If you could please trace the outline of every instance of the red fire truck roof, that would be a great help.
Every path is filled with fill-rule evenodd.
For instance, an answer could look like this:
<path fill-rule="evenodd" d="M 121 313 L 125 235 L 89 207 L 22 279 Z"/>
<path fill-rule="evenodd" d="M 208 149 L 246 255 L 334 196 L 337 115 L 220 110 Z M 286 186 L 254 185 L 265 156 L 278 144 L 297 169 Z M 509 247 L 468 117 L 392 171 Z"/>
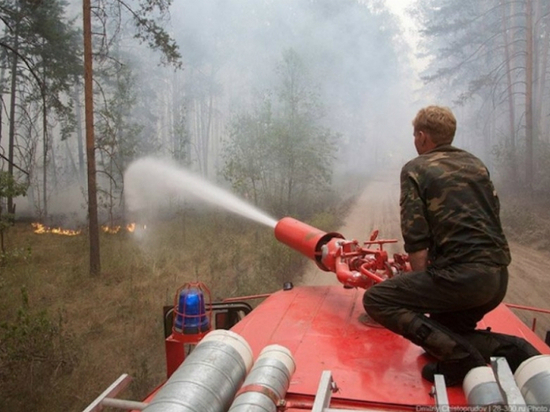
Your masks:
<path fill-rule="evenodd" d="M 378 407 L 384 409 L 413 409 L 420 405 L 434 405 L 434 399 L 430 394 L 433 385 L 421 378 L 420 372 L 424 364 L 431 361 L 422 349 L 401 337 L 367 320 L 362 304 L 363 289 L 346 289 L 340 286 L 308 286 L 275 293 L 231 329 L 245 338 L 252 348 L 255 358 L 266 345 L 277 344 L 287 347 L 293 354 L 296 364 L 296 371 L 292 377 L 286 400 L 291 411 L 293 405 L 303 409 L 315 397 L 323 371 L 330 370 L 338 389 L 332 396 L 331 407 Z M 523 336 L 543 353 L 550 353 L 550 349 L 504 305 L 500 305 L 479 324 L 480 329 L 489 326 L 495 331 Z M 448 388 L 449 403 L 455 405 L 467 404 L 461 387 Z"/>

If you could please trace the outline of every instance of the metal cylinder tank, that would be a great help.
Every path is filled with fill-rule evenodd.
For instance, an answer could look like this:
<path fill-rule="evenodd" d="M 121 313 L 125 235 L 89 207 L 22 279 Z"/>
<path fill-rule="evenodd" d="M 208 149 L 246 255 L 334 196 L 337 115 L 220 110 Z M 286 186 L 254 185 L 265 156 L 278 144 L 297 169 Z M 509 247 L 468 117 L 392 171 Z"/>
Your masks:
<path fill-rule="evenodd" d="M 295 363 L 291 353 L 287 348 L 279 345 L 270 345 L 263 349 L 246 379 L 241 389 L 237 394 L 234 401 L 229 410 L 231 412 L 276 412 L 279 401 L 284 398 L 289 386 L 291 377 L 295 370 Z"/>
<path fill-rule="evenodd" d="M 504 405 L 505 401 L 503 397 L 493 371 L 489 366 L 482 366 L 471 369 L 465 377 L 463 383 L 463 389 L 469 405 L 483 406 L 494 405 Z"/>
<path fill-rule="evenodd" d="M 530 358 L 521 363 L 515 372 L 514 377 L 519 388 L 525 400 L 528 405 L 550 405 L 550 355 L 539 355 Z"/>
<path fill-rule="evenodd" d="M 206 335 L 167 381 L 144 410 L 146 412 L 222 412 L 227 411 L 237 391 L 240 387 L 252 365 L 253 360 L 252 351 L 249 345 L 240 335 L 228 330 L 215 330 Z"/>

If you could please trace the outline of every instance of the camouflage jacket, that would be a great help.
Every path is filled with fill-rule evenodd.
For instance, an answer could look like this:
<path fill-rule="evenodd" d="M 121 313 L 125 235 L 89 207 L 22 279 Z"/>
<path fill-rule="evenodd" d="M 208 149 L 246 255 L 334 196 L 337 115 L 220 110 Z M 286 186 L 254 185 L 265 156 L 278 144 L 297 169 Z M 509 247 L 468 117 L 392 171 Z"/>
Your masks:
<path fill-rule="evenodd" d="M 443 267 L 459 263 L 484 263 L 494 265 L 508 265 L 511 259 L 508 245 L 500 223 L 499 212 L 499 200 L 486 167 L 479 159 L 467 152 L 449 145 L 444 145 L 423 154 L 410 161 L 402 168 L 400 205 L 401 209 L 401 225 L 406 251 L 411 253 L 428 248 L 430 265 L 434 267 Z"/>

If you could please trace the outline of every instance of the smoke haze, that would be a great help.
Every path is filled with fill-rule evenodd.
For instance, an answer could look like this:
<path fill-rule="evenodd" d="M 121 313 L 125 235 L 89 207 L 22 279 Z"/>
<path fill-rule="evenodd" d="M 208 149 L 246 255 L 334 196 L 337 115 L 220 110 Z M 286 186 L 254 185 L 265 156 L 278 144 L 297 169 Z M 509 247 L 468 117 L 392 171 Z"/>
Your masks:
<path fill-rule="evenodd" d="M 115 28 L 116 20 L 106 26 L 108 52 L 117 59 L 100 59 L 95 62 L 96 84 L 96 138 L 101 204 L 105 210 L 100 216 L 105 221 L 120 204 L 123 194 L 123 174 L 131 160 L 150 155 L 171 158 L 210 181 L 220 181 L 224 150 L 233 120 L 241 114 L 255 110 L 259 96 L 268 96 L 276 103 L 281 82 L 281 63 L 285 52 L 293 50 L 303 63 L 303 74 L 308 92 L 315 97 L 316 108 L 322 126 L 338 137 L 336 158 L 333 171 L 336 185 L 341 184 L 350 174 L 363 179 L 375 170 L 400 165 L 414 155 L 410 122 L 416 112 L 425 102 L 416 98 L 414 89 L 418 84 L 418 74 L 411 60 L 412 50 L 400 20 L 382 1 L 334 0 L 179 0 L 172 3 L 169 20 L 161 21 L 177 43 L 182 56 L 183 70 L 159 66 L 159 54 L 134 40 L 128 15 L 119 28 Z M 78 215 L 85 219 L 86 192 L 85 167 L 77 154 L 78 133 L 64 142 L 53 132 L 51 156 L 56 156 L 55 172 L 55 193 L 49 195 L 50 214 Z M 37 159 L 28 198 L 18 200 L 18 211 L 41 209 L 41 187 L 43 170 Z M 102 78 L 102 70 L 114 61 L 123 62 L 121 75 Z M 66 13 L 81 25 L 81 1 L 72 0 Z M 117 107 L 118 114 L 112 118 L 105 114 Z M 35 158 L 40 160 L 41 148 L 38 144 Z M 59 193 L 64 193 L 62 202 L 55 200 Z M 95 19 L 96 33 L 102 32 Z"/>

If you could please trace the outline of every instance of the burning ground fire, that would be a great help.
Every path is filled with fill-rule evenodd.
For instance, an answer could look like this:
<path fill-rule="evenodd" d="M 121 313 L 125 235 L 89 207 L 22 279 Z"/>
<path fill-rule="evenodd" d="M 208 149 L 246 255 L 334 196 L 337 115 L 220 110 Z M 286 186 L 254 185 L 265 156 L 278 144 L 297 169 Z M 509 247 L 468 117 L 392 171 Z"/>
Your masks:
<path fill-rule="evenodd" d="M 31 223 L 35 234 L 43 234 L 50 233 L 60 235 L 71 236 L 75 236 L 81 234 L 82 230 L 76 230 L 57 228 L 51 228 L 44 225 L 40 223 Z M 119 233 L 123 229 L 128 232 L 133 233 L 138 225 L 134 223 L 130 223 L 125 226 L 111 226 L 105 225 L 101 226 L 101 230 L 105 233 L 111 234 L 115 234 Z M 146 225 L 140 225 L 144 230 L 146 227 Z"/>
<path fill-rule="evenodd" d="M 119 225 L 115 226 L 101 226 L 102 231 L 106 233 L 113 234 L 119 233 L 120 230 L 124 228 L 127 232 L 133 233 L 136 229 L 137 225 L 135 223 L 131 223 L 124 226 L 125 227 Z M 147 225 L 139 225 L 145 230 L 146 226 Z"/>
<path fill-rule="evenodd" d="M 68 236 L 75 236 L 80 234 L 82 230 L 74 230 L 58 228 L 51 228 L 44 225 L 40 223 L 33 223 L 31 224 L 34 230 L 34 233 L 38 234 L 42 234 L 49 233 Z"/>

